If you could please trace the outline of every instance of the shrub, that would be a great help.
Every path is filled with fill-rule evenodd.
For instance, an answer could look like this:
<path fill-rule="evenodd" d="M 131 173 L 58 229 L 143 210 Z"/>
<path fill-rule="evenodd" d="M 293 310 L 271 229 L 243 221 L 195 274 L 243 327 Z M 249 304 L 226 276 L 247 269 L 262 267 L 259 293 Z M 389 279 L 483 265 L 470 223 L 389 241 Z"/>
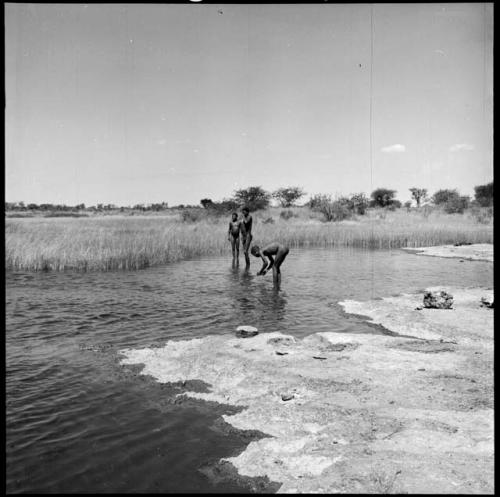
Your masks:
<path fill-rule="evenodd" d="M 211 199 L 205 198 L 200 200 L 200 204 L 201 204 L 203 208 L 207 209 L 209 208 L 213 208 L 214 204 L 214 203 Z"/>
<path fill-rule="evenodd" d="M 492 221 L 493 217 L 493 207 L 485 207 L 474 206 L 470 208 L 470 214 L 478 223 L 483 224 L 488 224 Z"/>
<path fill-rule="evenodd" d="M 428 219 L 430 214 L 435 210 L 435 207 L 431 206 L 433 205 L 425 204 L 422 208 L 420 212 L 424 219 Z"/>
<path fill-rule="evenodd" d="M 264 224 L 273 224 L 275 222 L 273 218 L 271 217 L 269 217 L 265 219 L 261 222 Z"/>
<path fill-rule="evenodd" d="M 398 200 L 395 199 L 385 207 L 387 210 L 394 211 L 398 208 L 401 208 L 402 203 Z"/>
<path fill-rule="evenodd" d="M 484 185 L 474 186 L 475 194 L 475 199 L 478 204 L 483 207 L 488 207 L 493 206 L 493 197 L 494 193 L 493 186 L 493 182 Z"/>
<path fill-rule="evenodd" d="M 306 204 L 311 210 L 317 211 L 319 206 L 326 200 L 330 201 L 331 200 L 330 196 L 319 194 L 315 194 L 317 195 L 312 196 Z"/>
<path fill-rule="evenodd" d="M 391 205 L 395 201 L 394 197 L 397 191 L 384 188 L 378 188 L 372 192 L 371 197 L 372 198 L 371 205 L 373 207 L 385 207 Z"/>
<path fill-rule="evenodd" d="M 273 198 L 277 199 L 282 207 L 289 207 L 293 205 L 298 200 L 306 193 L 299 187 L 288 187 L 286 188 L 281 188 L 273 192 L 272 195 Z"/>
<path fill-rule="evenodd" d="M 444 208 L 445 212 L 449 214 L 458 213 L 463 213 L 465 209 L 469 208 L 470 200 L 470 196 L 461 196 L 457 195 L 452 197 L 444 204 Z"/>
<path fill-rule="evenodd" d="M 291 210 L 284 210 L 280 212 L 280 218 L 287 220 L 294 217 L 299 217 Z"/>
<path fill-rule="evenodd" d="M 322 213 L 326 221 L 339 221 L 353 217 L 353 211 L 350 205 L 350 200 L 345 197 L 341 197 L 335 200 L 332 200 L 330 195 L 316 195 L 309 200 L 309 205 L 312 210 Z"/>
<path fill-rule="evenodd" d="M 369 200 L 364 193 L 359 193 L 351 195 L 350 200 L 351 205 L 353 210 L 356 214 L 363 215 L 365 214 L 367 209 L 369 205 Z"/>
<path fill-rule="evenodd" d="M 85 213 L 64 212 L 48 212 L 43 215 L 43 217 L 72 217 L 76 218 L 81 217 L 89 217 L 89 215 Z"/>
<path fill-rule="evenodd" d="M 227 214 L 227 213 L 237 211 L 239 207 L 239 204 L 235 201 L 231 199 L 223 199 L 221 202 L 215 203 L 215 206 L 216 210 L 222 213 Z"/>
<path fill-rule="evenodd" d="M 195 208 L 186 208 L 181 210 L 181 218 L 183 222 L 195 222 L 207 217 L 206 213 L 204 210 Z"/>
<path fill-rule="evenodd" d="M 459 192 L 455 189 L 443 189 L 436 191 L 432 197 L 432 202 L 436 205 L 440 205 L 445 204 L 451 200 L 455 199 L 459 197 Z"/>
<path fill-rule="evenodd" d="M 446 213 L 452 214 L 453 213 L 463 213 L 465 209 L 469 208 L 470 202 L 470 196 L 461 196 L 456 189 L 443 189 L 439 190 L 433 195 L 432 200 L 435 205 L 441 205 Z"/>
<path fill-rule="evenodd" d="M 224 199 L 223 201 L 219 202 L 214 202 L 210 199 L 201 199 L 200 203 L 209 215 L 218 217 L 219 216 L 227 215 L 238 210 L 239 206 L 238 203 L 233 200 Z"/>

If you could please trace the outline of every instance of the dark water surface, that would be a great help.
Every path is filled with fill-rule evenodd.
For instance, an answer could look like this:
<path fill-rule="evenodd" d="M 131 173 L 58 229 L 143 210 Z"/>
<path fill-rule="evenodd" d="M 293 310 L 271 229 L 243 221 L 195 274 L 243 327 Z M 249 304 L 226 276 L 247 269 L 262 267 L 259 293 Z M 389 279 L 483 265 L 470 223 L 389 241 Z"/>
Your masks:
<path fill-rule="evenodd" d="M 183 405 L 172 403 L 181 387 L 159 384 L 137 374 L 138 368 L 119 365 L 121 349 L 163 346 L 168 339 L 185 339 L 233 332 L 239 324 L 255 325 L 261 332 L 281 331 L 300 337 L 320 331 L 363 333 L 381 333 L 361 318 L 344 315 L 337 302 L 346 299 L 364 300 L 420 290 L 428 286 L 445 285 L 493 287 L 493 265 L 489 263 L 420 256 L 399 251 L 370 251 L 337 248 L 292 250 L 284 262 L 281 291 L 273 290 L 272 275 L 255 276 L 261 264 L 253 260 L 250 272 L 244 271 L 244 261 L 234 269 L 230 259 L 218 257 L 184 262 L 135 272 L 79 273 L 9 273 L 6 277 L 6 422 L 7 492 L 245 492 L 248 488 L 229 483 L 213 483 L 198 469 L 223 457 L 229 457 L 244 449 L 249 440 L 214 428 L 221 414 L 231 412 L 227 407 L 199 402 Z"/>

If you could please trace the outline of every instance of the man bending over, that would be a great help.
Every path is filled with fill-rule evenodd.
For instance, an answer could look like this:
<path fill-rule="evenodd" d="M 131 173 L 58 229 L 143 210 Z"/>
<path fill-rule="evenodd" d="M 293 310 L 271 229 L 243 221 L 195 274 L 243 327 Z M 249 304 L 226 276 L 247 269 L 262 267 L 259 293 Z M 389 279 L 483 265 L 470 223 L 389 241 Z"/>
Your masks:
<path fill-rule="evenodd" d="M 273 282 L 279 286 L 281 282 L 281 276 L 280 267 L 289 252 L 289 248 L 288 247 L 277 242 L 271 242 L 261 250 L 258 245 L 253 245 L 251 249 L 252 256 L 261 257 L 263 261 L 263 265 L 261 269 L 257 274 L 260 275 L 265 275 L 272 267 L 273 273 Z M 266 261 L 266 256 L 270 260 Z"/>

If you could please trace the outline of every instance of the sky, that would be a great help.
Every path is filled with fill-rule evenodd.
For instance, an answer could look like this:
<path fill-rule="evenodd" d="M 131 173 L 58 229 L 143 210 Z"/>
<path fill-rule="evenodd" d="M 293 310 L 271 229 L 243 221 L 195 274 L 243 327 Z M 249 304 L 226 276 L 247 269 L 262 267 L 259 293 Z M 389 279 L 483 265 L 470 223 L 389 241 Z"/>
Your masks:
<path fill-rule="evenodd" d="M 258 185 L 271 192 L 280 187 L 301 186 L 307 194 L 303 200 L 314 194 L 348 195 L 381 187 L 395 189 L 401 202 L 411 198 L 409 187 L 427 188 L 430 194 L 442 188 L 456 188 L 463 194 L 474 195 L 474 186 L 493 181 L 493 3 L 393 4 L 199 4 L 5 4 L 5 198 L 6 202 L 134 205 L 138 203 L 198 204 L 203 197 L 217 201 L 231 197 L 235 190 Z"/>

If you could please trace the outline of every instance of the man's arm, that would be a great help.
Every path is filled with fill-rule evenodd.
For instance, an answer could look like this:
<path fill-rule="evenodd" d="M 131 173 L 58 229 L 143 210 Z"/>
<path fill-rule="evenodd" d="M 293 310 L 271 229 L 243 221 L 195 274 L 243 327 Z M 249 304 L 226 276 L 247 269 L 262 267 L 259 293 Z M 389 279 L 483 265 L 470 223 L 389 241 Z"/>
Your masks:
<path fill-rule="evenodd" d="M 231 239 L 231 231 L 232 225 L 231 227 L 231 222 L 229 222 L 228 237 L 229 242 Z"/>
<path fill-rule="evenodd" d="M 273 257 L 269 255 L 267 256 L 269 259 L 269 263 L 268 263 L 263 255 L 261 255 L 262 258 L 264 262 L 262 269 L 260 270 L 258 274 L 260 274 L 265 275 L 268 270 L 271 269 L 274 263 Z"/>

